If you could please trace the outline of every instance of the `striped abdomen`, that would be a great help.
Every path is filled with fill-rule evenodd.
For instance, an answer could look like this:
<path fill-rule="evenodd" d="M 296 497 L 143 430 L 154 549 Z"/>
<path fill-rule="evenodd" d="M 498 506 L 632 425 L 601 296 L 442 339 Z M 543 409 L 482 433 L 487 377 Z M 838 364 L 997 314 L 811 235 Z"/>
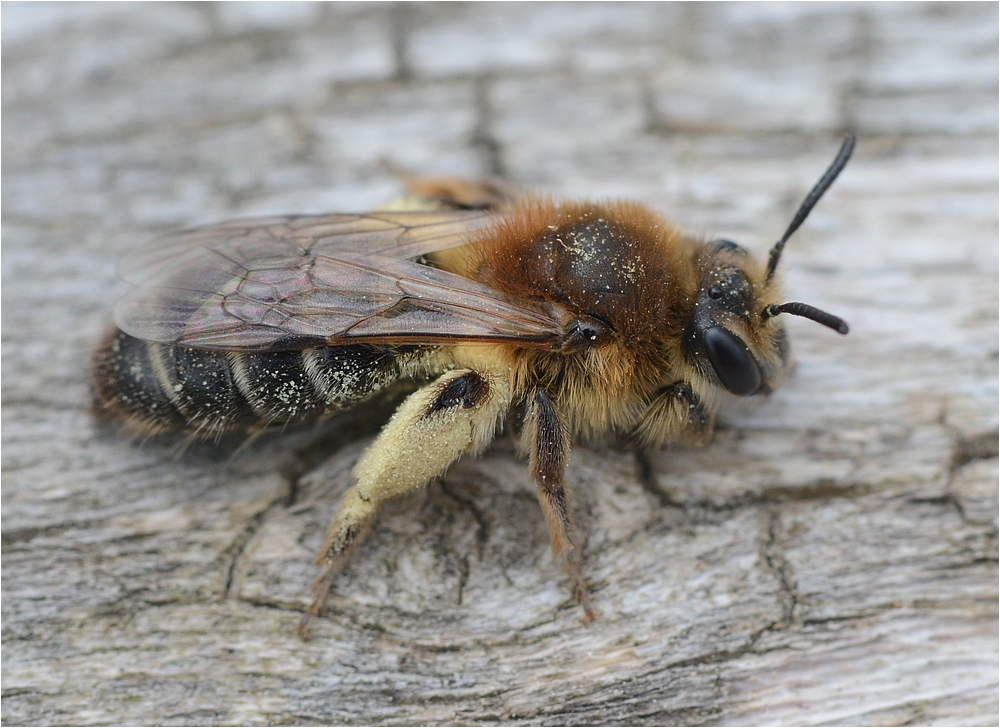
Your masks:
<path fill-rule="evenodd" d="M 298 351 L 256 353 L 215 352 L 143 341 L 117 330 L 94 356 L 93 381 L 98 411 L 141 435 L 172 431 L 191 431 L 209 439 L 230 431 L 257 429 L 266 425 L 301 422 L 350 407 L 401 377 L 400 358 L 412 359 L 415 353 L 411 347 L 404 351 L 386 346 L 361 345 L 315 348 Z"/>

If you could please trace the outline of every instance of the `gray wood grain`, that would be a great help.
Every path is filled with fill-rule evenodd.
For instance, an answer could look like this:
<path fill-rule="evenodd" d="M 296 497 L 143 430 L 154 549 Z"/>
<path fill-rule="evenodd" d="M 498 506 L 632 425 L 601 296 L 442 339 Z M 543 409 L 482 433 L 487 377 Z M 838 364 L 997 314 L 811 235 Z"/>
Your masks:
<path fill-rule="evenodd" d="M 993 4 L 698 4 L 584 5 L 3 4 L 3 656 L 3 724 L 943 724 L 994 725 L 998 722 L 997 549 L 997 6 Z M 546 531 L 525 466 L 503 437 L 479 460 L 463 461 L 424 491 L 394 504 L 342 577 L 308 645 L 294 636 L 325 527 L 368 436 L 351 426 L 268 438 L 242 454 L 196 447 L 179 458 L 167 443 L 137 447 L 96 426 L 88 414 L 87 359 L 119 294 L 113 263 L 123 252 L 164 230 L 248 214 L 364 210 L 400 193 L 382 159 L 419 172 L 502 176 L 519 187 L 568 196 L 627 196 L 651 203 L 689 231 L 732 237 L 761 252 L 775 239 L 848 130 L 860 135 L 855 159 L 789 246 L 784 263 L 789 296 L 842 314 L 853 327 L 845 339 L 806 321 L 790 321 L 797 369 L 770 400 L 734 413 L 707 449 L 669 449 L 644 457 L 607 442 L 574 449 L 570 469 L 598 622 L 584 626 L 548 553 Z"/>

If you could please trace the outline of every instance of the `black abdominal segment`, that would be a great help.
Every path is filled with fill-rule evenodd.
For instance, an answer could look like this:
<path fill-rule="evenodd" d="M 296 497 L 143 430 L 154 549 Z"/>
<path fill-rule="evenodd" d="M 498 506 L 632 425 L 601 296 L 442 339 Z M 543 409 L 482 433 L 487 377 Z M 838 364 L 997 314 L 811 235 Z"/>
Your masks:
<path fill-rule="evenodd" d="M 400 377 L 400 359 L 420 354 L 411 347 L 404 351 L 384 346 L 359 345 L 264 353 L 215 352 L 143 341 L 117 330 L 97 355 L 94 370 L 94 387 L 99 411 L 149 432 L 188 430 L 210 438 L 228 432 L 310 420 L 352 406 Z"/>

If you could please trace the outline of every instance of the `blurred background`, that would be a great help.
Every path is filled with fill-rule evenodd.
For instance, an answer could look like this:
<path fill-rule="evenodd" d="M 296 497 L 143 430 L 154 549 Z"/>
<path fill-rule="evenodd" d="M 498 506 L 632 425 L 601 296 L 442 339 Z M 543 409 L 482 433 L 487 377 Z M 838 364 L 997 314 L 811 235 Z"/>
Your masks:
<path fill-rule="evenodd" d="M 997 723 L 997 416 L 998 14 L 997 3 L 2 3 L 3 653 L 4 723 L 514 722 L 549 723 Z M 436 522 L 388 518 L 386 540 L 368 564 L 378 588 L 356 575 L 358 594 L 322 639 L 303 647 L 289 634 L 312 574 L 309 564 L 339 491 L 314 487 L 315 513 L 286 508 L 270 450 L 245 465 L 176 462 L 96 433 L 88 413 L 87 358 L 122 287 L 113 274 L 118 256 L 162 231 L 244 215 L 360 211 L 383 205 L 403 190 L 386 163 L 419 173 L 501 178 L 519 188 L 572 197 L 627 197 L 647 202 L 688 232 L 730 237 L 759 252 L 771 245 L 848 133 L 858 134 L 856 157 L 790 244 L 783 261 L 790 296 L 842 315 L 853 327 L 846 340 L 805 321 L 790 321 L 798 368 L 792 380 L 757 411 L 737 419 L 707 451 L 654 454 L 643 477 L 628 455 L 581 449 L 573 456 L 593 576 L 606 627 L 583 633 L 556 580 L 539 516 L 518 506 L 531 487 L 494 497 L 473 465 L 456 469 L 468 508 L 454 505 L 455 533 L 475 533 L 484 513 L 500 513 L 483 543 L 528 529 L 523 563 L 482 546 L 437 573 L 411 565 L 427 592 L 412 613 L 414 579 L 396 574 L 398 553 L 434 555 L 451 532 Z M 322 472 L 334 483 L 349 470 L 356 448 Z M 500 473 L 512 456 L 501 448 L 492 467 Z M 438 511 L 453 502 L 431 489 Z"/>
<path fill-rule="evenodd" d="M 502 176 L 522 186 L 566 195 L 625 195 L 653 201 L 687 224 L 719 226 L 760 219 L 776 196 L 812 180 L 816 171 L 795 158 L 808 153 L 824 160 L 847 130 L 867 137 L 867 156 L 913 154 L 940 138 L 989 138 L 997 127 L 994 10 L 990 4 L 829 4 L 494 4 L 262 3 L 66 4 L 4 3 L 6 171 L 18 173 L 5 189 L 6 211 L 22 220 L 87 218 L 92 226 L 170 226 L 243 213 L 371 208 L 399 189 L 379 163 L 383 158 L 420 172 Z M 761 168 L 752 184 L 721 171 L 735 157 Z M 62 202 L 58 210 L 42 204 L 56 195 Z"/>

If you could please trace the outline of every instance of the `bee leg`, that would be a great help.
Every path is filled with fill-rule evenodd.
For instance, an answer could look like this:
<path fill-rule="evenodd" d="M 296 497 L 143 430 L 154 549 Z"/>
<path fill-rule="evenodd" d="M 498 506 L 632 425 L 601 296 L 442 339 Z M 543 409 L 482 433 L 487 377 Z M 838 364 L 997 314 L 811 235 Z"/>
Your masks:
<path fill-rule="evenodd" d="M 538 497 L 547 521 L 553 555 L 558 558 L 561 554 L 565 559 L 564 569 L 571 581 L 571 590 L 584 610 L 586 622 L 596 618 L 596 613 L 591 604 L 581 574 L 579 550 L 573 540 L 573 524 L 569 488 L 564 479 L 565 470 L 570 448 L 569 434 L 552 400 L 545 391 L 537 389 L 529 405 L 525 430 L 529 437 L 530 467 L 537 486 Z"/>
<path fill-rule="evenodd" d="M 694 393 L 689 383 L 682 381 L 678 381 L 661 389 L 648 405 L 632 435 L 646 447 L 657 447 L 668 442 L 680 441 L 689 446 L 701 446 L 706 444 L 711 437 L 714 427 L 714 416 Z"/>
<path fill-rule="evenodd" d="M 423 486 L 431 479 L 439 475 L 464 454 L 478 452 L 492 440 L 501 416 L 509 406 L 510 390 L 508 380 L 498 375 L 463 369 L 448 372 L 432 383 L 411 394 L 402 404 L 355 467 L 353 473 L 356 484 L 346 492 L 331 526 L 324 548 L 317 559 L 322 571 L 314 586 L 313 599 L 298 627 L 299 634 L 307 639 L 309 620 L 319 612 L 336 575 L 368 531 L 380 507 L 385 501 Z"/>

